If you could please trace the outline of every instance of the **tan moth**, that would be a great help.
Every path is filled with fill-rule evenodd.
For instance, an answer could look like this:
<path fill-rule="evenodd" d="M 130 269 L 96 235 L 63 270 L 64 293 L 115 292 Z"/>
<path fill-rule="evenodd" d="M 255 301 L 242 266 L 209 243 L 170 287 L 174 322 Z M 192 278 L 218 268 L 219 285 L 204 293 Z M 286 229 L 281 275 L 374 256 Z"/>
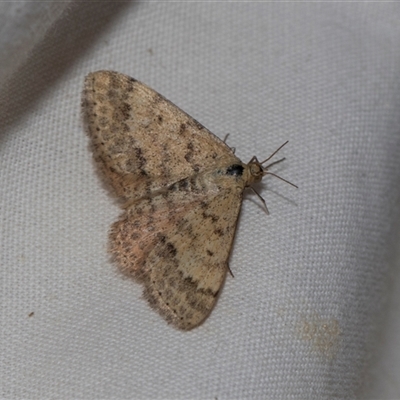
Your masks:
<path fill-rule="evenodd" d="M 199 123 L 155 91 L 134 79 L 120 73 L 109 71 L 97 71 L 86 76 L 83 97 L 83 110 L 95 160 L 103 176 L 116 196 L 122 200 L 124 210 L 119 220 L 112 225 L 110 236 L 110 251 L 120 269 L 144 285 L 144 297 L 169 322 L 179 329 L 188 330 L 197 326 L 210 314 L 228 270 L 228 260 L 234 236 L 244 189 L 259 181 L 269 172 L 255 157 L 247 164 L 242 163 L 228 146 Z"/>

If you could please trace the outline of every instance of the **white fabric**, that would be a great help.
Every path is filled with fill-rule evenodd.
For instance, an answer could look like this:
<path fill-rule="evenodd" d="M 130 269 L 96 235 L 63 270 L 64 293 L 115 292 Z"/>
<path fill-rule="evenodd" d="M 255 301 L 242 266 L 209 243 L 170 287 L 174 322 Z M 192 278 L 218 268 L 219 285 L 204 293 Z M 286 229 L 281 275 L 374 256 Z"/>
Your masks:
<path fill-rule="evenodd" d="M 44 37 L 53 24 L 71 4 L 69 0 L 61 2 L 40 2 L 26 1 L 4 2 L 0 3 L 0 53 L 1 57 L 0 84 L 2 84 L 27 58 L 32 50 Z"/>
<path fill-rule="evenodd" d="M 400 312 L 386 304 L 398 275 L 392 274 L 398 237 L 400 158 L 400 23 L 400 5 L 393 3 L 203 3 L 146 2 L 119 3 L 81 2 L 66 10 L 56 9 L 52 15 L 52 29 L 42 36 L 36 34 L 42 14 L 24 20 L 22 26 L 5 3 L 0 4 L 14 29 L 6 30 L 10 40 L 1 39 L 1 54 L 14 53 L 14 69 L 0 93 L 1 137 L 0 155 L 1 283 L 0 396 L 7 398 L 264 399 L 400 398 L 396 380 L 400 367 L 397 328 Z M 201 327 L 185 333 L 168 326 L 141 298 L 142 287 L 120 275 L 107 254 L 107 231 L 120 212 L 95 172 L 82 125 L 80 105 L 84 75 L 98 69 L 111 69 L 133 76 L 163 94 L 220 137 L 230 132 L 228 142 L 242 160 L 266 157 L 287 139 L 289 143 L 281 153 L 287 160 L 273 170 L 299 186 L 298 190 L 270 176 L 258 189 L 267 202 L 271 215 L 265 216 L 259 199 L 250 192 L 245 198 L 230 263 L 235 278 L 228 276 L 215 310 Z M 13 42 L 19 30 L 33 30 L 30 56 Z M 375 351 L 379 342 L 385 343 L 378 356 Z M 0 70 L 10 62 L 2 56 Z"/>

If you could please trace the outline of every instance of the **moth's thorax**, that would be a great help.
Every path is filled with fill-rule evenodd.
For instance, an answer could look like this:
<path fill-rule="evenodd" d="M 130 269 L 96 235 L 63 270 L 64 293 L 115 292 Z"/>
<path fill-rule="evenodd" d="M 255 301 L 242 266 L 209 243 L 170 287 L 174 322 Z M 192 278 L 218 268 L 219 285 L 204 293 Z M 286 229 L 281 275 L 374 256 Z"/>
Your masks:
<path fill-rule="evenodd" d="M 203 176 L 200 175 L 196 178 L 201 180 L 206 179 L 208 182 L 209 191 L 215 184 L 215 190 L 219 191 L 224 188 L 231 190 L 231 189 L 235 188 L 242 192 L 246 186 L 250 186 L 254 183 L 260 181 L 265 174 L 265 171 L 260 163 L 256 161 L 251 161 L 247 164 L 242 163 L 239 159 L 234 160 L 230 160 L 229 163 L 221 163 L 220 166 L 207 173 Z"/>
<path fill-rule="evenodd" d="M 231 192 L 237 190 L 240 194 L 244 189 L 247 181 L 248 169 L 247 165 L 242 163 L 239 159 L 231 157 L 233 159 L 226 160 L 222 160 L 206 172 L 194 175 L 191 179 L 197 182 L 196 185 L 199 187 L 206 187 L 210 193 L 217 193 L 223 191 Z"/>

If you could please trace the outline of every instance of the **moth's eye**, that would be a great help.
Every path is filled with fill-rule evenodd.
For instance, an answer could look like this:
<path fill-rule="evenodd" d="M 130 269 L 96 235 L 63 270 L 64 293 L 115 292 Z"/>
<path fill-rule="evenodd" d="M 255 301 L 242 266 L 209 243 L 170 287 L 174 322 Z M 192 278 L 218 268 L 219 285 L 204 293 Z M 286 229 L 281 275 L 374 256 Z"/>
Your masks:
<path fill-rule="evenodd" d="M 234 164 L 227 168 L 226 173 L 227 175 L 242 176 L 244 168 L 243 166 L 238 164 Z"/>

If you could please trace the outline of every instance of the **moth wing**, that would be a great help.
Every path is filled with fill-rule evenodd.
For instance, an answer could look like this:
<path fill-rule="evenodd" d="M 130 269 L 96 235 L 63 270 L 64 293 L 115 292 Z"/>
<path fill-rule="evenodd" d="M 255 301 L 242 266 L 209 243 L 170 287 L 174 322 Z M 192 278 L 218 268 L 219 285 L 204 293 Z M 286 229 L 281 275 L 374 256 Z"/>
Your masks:
<path fill-rule="evenodd" d="M 228 267 L 228 261 L 242 199 L 242 191 L 232 186 L 213 196 L 208 192 L 197 194 L 185 191 L 179 191 L 140 200 L 135 206 L 125 211 L 120 220 L 114 224 L 110 235 L 111 249 L 117 263 L 122 270 L 142 282 L 145 287 L 144 296 L 153 308 L 157 309 L 166 320 L 182 330 L 189 330 L 200 324 L 210 313 L 216 301 L 220 289 L 224 281 Z"/>
<path fill-rule="evenodd" d="M 95 159 L 107 181 L 119 196 L 133 201 L 196 173 L 200 173 L 214 163 L 216 159 L 230 158 L 234 163 L 239 161 L 228 146 L 199 123 L 162 96 L 142 83 L 122 74 L 111 71 L 97 71 L 86 76 L 83 97 L 83 109 L 89 137 L 90 136 Z"/>

